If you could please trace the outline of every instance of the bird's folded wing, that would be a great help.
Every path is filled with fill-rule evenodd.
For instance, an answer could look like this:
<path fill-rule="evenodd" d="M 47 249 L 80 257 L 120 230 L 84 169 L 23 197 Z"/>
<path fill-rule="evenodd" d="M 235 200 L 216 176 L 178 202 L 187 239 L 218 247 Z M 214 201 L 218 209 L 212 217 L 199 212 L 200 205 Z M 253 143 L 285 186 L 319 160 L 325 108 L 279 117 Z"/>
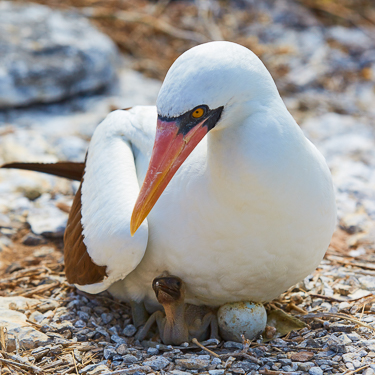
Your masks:
<path fill-rule="evenodd" d="M 88 254 L 86 246 L 83 241 L 84 239 L 82 231 L 81 216 L 81 184 L 74 198 L 64 236 L 64 246 L 65 272 L 68 282 L 72 284 L 87 285 L 101 282 L 107 276 L 106 271 L 106 266 L 100 266 L 96 265 Z"/>
<path fill-rule="evenodd" d="M 41 172 L 74 180 L 81 181 L 83 175 L 85 163 L 77 162 L 71 162 L 63 161 L 65 162 L 47 163 L 31 163 L 17 162 L 5 164 L 1 166 L 1 168 L 16 169 L 28 170 Z"/>

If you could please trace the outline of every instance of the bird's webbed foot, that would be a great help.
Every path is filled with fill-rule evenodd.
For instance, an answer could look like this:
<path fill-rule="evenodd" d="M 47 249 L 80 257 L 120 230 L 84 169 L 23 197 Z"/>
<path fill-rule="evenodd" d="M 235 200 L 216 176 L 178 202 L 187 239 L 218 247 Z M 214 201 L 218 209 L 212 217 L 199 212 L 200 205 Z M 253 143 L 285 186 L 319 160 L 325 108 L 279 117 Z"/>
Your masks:
<path fill-rule="evenodd" d="M 153 325 L 156 323 L 161 337 L 164 330 L 165 322 L 166 318 L 164 313 L 160 311 L 156 311 L 149 317 L 146 323 L 142 328 L 141 326 L 135 336 L 135 340 L 143 341 L 146 337 Z"/>

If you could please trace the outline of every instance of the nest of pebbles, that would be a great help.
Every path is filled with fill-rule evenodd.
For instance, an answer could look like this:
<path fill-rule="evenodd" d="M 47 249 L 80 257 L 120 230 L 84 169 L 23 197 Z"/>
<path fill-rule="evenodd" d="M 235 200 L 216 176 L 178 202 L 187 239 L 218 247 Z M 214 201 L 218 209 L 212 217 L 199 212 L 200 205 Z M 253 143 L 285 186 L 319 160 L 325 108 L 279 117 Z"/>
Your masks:
<path fill-rule="evenodd" d="M 375 296 L 375 257 L 371 251 L 357 256 L 349 246 L 356 241 L 366 241 L 366 238 L 340 230 L 336 232 L 325 258 L 315 273 L 268 305 L 268 309 L 282 309 L 309 324 L 301 330 L 289 332 L 286 336 L 265 342 L 261 339 L 253 342 L 246 341 L 242 343 L 209 341 L 204 343 L 206 350 L 194 345 L 173 347 L 154 342 L 143 345 L 134 339 L 135 332 L 129 306 L 105 293 L 90 295 L 79 291 L 67 283 L 64 277 L 61 239 L 52 240 L 30 233 L 29 226 L 23 217 L 14 217 L 8 232 L 13 244 L 11 249 L 4 245 L 0 257 L 3 267 L 0 277 L 0 311 L 0 362 L 3 374 L 98 374 L 169 373 L 179 375 L 184 373 L 235 374 L 297 374 L 364 373 L 368 375 L 373 373 L 375 360 Z M 9 311 L 18 316 L 4 323 Z"/>

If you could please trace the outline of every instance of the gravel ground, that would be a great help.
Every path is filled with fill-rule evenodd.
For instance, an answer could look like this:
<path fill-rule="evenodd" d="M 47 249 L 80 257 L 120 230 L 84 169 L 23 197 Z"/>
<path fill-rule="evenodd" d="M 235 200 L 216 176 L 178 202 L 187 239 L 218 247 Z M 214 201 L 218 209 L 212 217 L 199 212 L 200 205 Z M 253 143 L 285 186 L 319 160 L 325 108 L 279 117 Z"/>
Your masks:
<path fill-rule="evenodd" d="M 375 374 L 375 199 L 375 110 L 375 46 L 374 29 L 361 25 L 356 27 L 325 25 L 306 8 L 293 6 L 289 13 L 285 8 L 290 2 L 277 1 L 274 5 L 267 1 L 252 11 L 256 16 L 241 33 L 257 39 L 256 48 L 275 78 L 286 104 L 308 136 L 324 154 L 331 169 L 336 187 L 338 210 L 338 227 L 324 260 L 314 273 L 267 306 L 268 310 L 283 309 L 309 324 L 304 328 L 266 342 L 207 342 L 202 344 L 212 353 L 193 345 L 174 347 L 153 343 L 136 343 L 129 306 L 105 293 L 95 296 L 82 293 L 67 284 L 63 273 L 62 237 L 72 199 L 77 188 L 77 183 L 45 175 L 22 171 L 0 170 L 0 361 L 2 374 L 44 373 L 61 374 L 207 373 L 212 375 L 227 374 Z M 138 61 L 124 56 L 118 68 L 118 85 L 95 95 L 74 97 L 62 103 L 0 110 L 0 162 L 73 160 L 82 161 L 91 135 L 96 126 L 110 110 L 141 104 L 154 104 L 161 81 L 148 78 L 130 69 Z"/>

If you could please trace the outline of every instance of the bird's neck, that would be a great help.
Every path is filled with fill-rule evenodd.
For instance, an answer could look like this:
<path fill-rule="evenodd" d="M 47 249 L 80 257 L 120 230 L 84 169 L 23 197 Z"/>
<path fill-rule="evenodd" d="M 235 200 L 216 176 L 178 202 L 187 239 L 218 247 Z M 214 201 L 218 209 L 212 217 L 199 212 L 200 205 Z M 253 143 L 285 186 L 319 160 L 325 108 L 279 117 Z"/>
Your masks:
<path fill-rule="evenodd" d="M 185 318 L 185 310 L 186 306 L 185 303 L 181 302 L 182 303 L 176 303 L 164 304 L 163 306 L 165 311 L 167 323 L 169 325 L 177 325 L 181 326 L 186 325 Z"/>
<path fill-rule="evenodd" d="M 166 316 L 166 322 L 164 328 L 162 340 L 165 344 L 179 345 L 185 342 L 189 342 L 189 329 L 185 317 L 185 309 L 186 305 L 183 303 L 176 304 L 172 304 L 164 305 Z"/>

